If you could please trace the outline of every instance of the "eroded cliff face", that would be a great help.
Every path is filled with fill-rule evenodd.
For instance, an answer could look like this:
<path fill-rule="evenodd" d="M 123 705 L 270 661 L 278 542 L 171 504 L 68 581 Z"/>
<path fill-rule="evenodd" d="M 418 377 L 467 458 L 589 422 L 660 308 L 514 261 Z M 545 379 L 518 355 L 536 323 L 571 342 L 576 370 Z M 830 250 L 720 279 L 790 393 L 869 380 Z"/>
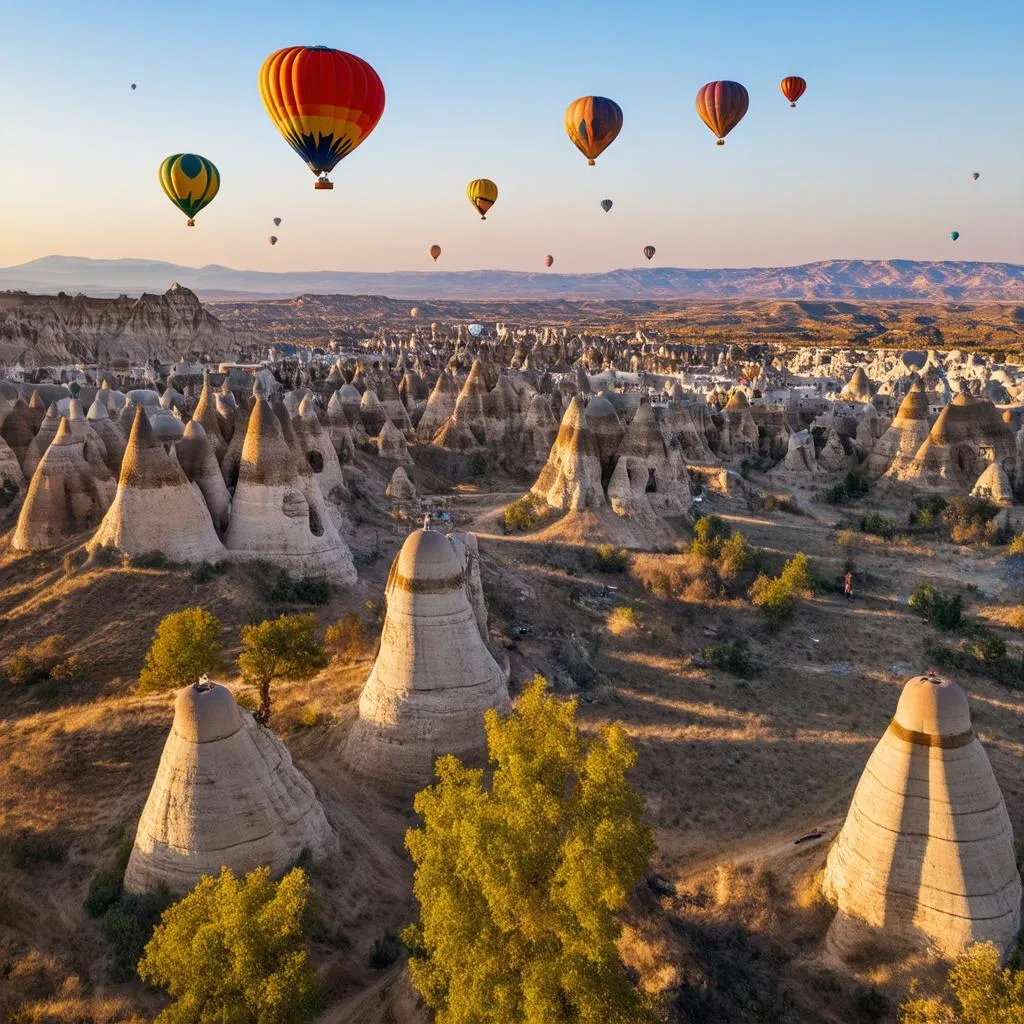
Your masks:
<path fill-rule="evenodd" d="M 27 367 L 54 365 L 80 361 L 110 365 L 122 359 L 136 365 L 154 357 L 164 362 L 187 358 L 229 359 L 237 357 L 242 349 L 258 347 L 262 341 L 252 333 L 233 330 L 205 310 L 194 292 L 175 283 L 164 295 L 144 294 L 138 298 L 97 299 L 80 295 L 36 296 L 23 293 L 0 294 L 0 363 L 20 363 Z"/>

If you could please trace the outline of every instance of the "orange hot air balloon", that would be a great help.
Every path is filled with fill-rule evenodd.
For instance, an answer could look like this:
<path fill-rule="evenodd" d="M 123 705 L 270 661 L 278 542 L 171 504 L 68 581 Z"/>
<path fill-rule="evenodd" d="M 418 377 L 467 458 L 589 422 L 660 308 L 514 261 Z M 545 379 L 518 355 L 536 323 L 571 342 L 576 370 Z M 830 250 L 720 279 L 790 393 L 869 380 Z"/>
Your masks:
<path fill-rule="evenodd" d="M 807 83 L 802 77 L 796 76 L 789 76 L 782 79 L 780 84 L 780 88 L 785 98 L 790 101 L 791 107 L 795 107 L 797 101 L 804 93 L 807 87 Z"/>
<path fill-rule="evenodd" d="M 545 266 L 549 268 L 553 265 L 554 261 L 554 257 L 551 255 L 547 255 L 545 258 Z"/>
<path fill-rule="evenodd" d="M 699 91 L 696 98 L 696 111 L 705 124 L 717 137 L 717 145 L 724 145 L 725 136 L 738 124 L 748 110 L 749 96 L 744 86 L 739 83 L 731 81 L 715 81 L 705 84 Z"/>
<path fill-rule="evenodd" d="M 420 315 L 420 307 L 413 307 L 410 311 L 410 316 L 413 318 L 418 318 Z"/>
<path fill-rule="evenodd" d="M 361 144 L 376 126 L 384 110 L 385 94 L 381 79 L 368 63 L 352 54 L 322 46 L 292 46 L 276 51 L 265 60 L 259 74 L 259 89 L 268 114 L 284 138 L 317 177 L 315 189 L 333 189 L 326 175 L 345 157 Z"/>
<path fill-rule="evenodd" d="M 566 110 L 564 118 L 565 129 L 571 141 L 587 159 L 590 166 L 595 165 L 596 159 L 616 138 L 623 126 L 623 113 L 618 104 L 608 98 L 597 96 L 586 96 L 573 101 Z"/>
<path fill-rule="evenodd" d="M 434 244 L 429 249 L 429 254 L 436 263 L 437 260 L 442 252 L 441 246 Z"/>

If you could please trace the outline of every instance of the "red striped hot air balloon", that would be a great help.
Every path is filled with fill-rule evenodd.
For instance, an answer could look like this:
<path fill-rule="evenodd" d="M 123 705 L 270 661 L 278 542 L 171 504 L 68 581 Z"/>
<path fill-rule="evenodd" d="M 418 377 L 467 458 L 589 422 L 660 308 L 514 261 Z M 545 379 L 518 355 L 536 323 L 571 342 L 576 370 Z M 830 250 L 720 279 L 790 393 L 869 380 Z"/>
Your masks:
<path fill-rule="evenodd" d="M 259 89 L 268 114 L 284 138 L 317 177 L 315 189 L 333 189 L 326 175 L 345 157 L 361 144 L 374 129 L 383 113 L 385 102 L 384 87 L 377 73 L 367 62 L 352 54 L 322 46 L 292 46 L 276 51 L 265 60 L 259 74 Z"/>
<path fill-rule="evenodd" d="M 554 261 L 554 257 L 551 255 L 546 255 L 544 262 L 546 267 L 549 268 L 553 265 Z"/>
<path fill-rule="evenodd" d="M 748 110 L 749 96 L 744 86 L 736 82 L 724 80 L 707 83 L 699 91 L 696 98 L 696 109 L 699 116 L 717 138 L 717 145 L 724 145 L 725 136 L 738 124 Z"/>
<path fill-rule="evenodd" d="M 796 76 L 788 76 L 783 78 L 780 84 L 781 91 L 785 98 L 790 101 L 791 107 L 795 107 L 797 101 L 804 93 L 807 87 L 807 83 L 802 77 Z"/>

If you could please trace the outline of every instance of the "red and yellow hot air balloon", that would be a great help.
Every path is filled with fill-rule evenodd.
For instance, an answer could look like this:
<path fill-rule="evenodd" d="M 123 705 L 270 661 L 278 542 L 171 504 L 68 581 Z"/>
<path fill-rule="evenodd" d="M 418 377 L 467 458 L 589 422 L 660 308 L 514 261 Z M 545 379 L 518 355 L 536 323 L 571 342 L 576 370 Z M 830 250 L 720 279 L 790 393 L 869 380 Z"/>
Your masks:
<path fill-rule="evenodd" d="M 317 177 L 315 189 L 333 189 L 327 175 L 339 162 L 361 144 L 377 125 L 384 110 L 385 94 L 381 79 L 367 62 L 352 54 L 322 46 L 292 46 L 276 51 L 265 60 L 259 74 L 259 89 L 268 114 L 284 138 Z"/>
<path fill-rule="evenodd" d="M 696 98 L 696 109 L 701 119 L 717 138 L 717 145 L 724 145 L 725 136 L 738 124 L 748 110 L 749 96 L 744 86 L 739 83 L 731 81 L 715 81 L 705 84 L 699 91 Z"/>
<path fill-rule="evenodd" d="M 803 78 L 798 76 L 787 76 L 781 80 L 780 87 L 782 93 L 786 99 L 790 101 L 791 107 L 795 107 L 798 99 L 803 95 L 806 90 L 807 84 Z"/>
<path fill-rule="evenodd" d="M 442 252 L 441 246 L 434 244 L 430 246 L 428 252 L 432 259 L 436 262 Z"/>
<path fill-rule="evenodd" d="M 596 159 L 616 138 L 623 126 L 623 114 L 619 105 L 609 98 L 597 96 L 585 96 L 575 100 L 567 107 L 564 118 L 565 129 L 571 141 L 587 159 L 590 166 L 595 165 Z"/>
<path fill-rule="evenodd" d="M 471 204 L 478 212 L 482 220 L 486 220 L 486 214 L 498 199 L 498 186 L 489 179 L 475 179 L 467 185 L 467 196 Z"/>
<path fill-rule="evenodd" d="M 553 266 L 554 260 L 554 256 L 549 254 L 545 258 L 544 262 L 546 267 L 549 268 Z"/>

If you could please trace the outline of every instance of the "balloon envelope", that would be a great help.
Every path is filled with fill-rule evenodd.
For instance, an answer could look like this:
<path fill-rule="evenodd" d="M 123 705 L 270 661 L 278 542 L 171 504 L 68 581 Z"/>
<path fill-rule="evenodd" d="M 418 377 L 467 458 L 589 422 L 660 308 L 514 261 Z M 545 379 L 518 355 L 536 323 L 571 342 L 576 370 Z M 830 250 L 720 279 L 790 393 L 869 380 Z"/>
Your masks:
<path fill-rule="evenodd" d="M 275 226 L 276 227 L 280 226 L 281 222 L 281 218 L 279 217 L 273 217 L 273 222 Z"/>
<path fill-rule="evenodd" d="M 268 237 L 268 241 L 271 246 L 275 246 L 277 244 L 278 240 L 277 236 L 272 235 Z"/>
<path fill-rule="evenodd" d="M 955 230 L 951 232 L 950 238 L 955 242 L 960 236 L 960 232 Z"/>
<path fill-rule="evenodd" d="M 622 109 L 613 100 L 598 96 L 585 96 L 575 100 L 567 107 L 564 118 L 565 129 L 571 141 L 587 159 L 589 165 L 594 166 L 597 157 L 615 140 L 624 123 Z"/>
<path fill-rule="evenodd" d="M 188 218 L 188 226 L 194 226 L 194 218 L 217 194 L 220 184 L 220 173 L 210 160 L 195 154 L 186 153 L 169 156 L 161 163 L 158 174 L 161 186 L 168 197 Z"/>
<path fill-rule="evenodd" d="M 498 199 L 498 187 L 494 182 L 488 179 L 475 179 L 467 185 L 467 196 L 471 204 L 479 213 L 482 220 L 486 220 L 486 214 Z"/>
<path fill-rule="evenodd" d="M 652 259 L 656 252 L 655 246 L 648 245 L 644 247 L 643 252 L 645 256 L 648 260 Z"/>
<path fill-rule="evenodd" d="M 472 323 L 468 325 L 468 333 L 475 338 L 480 337 L 484 331 L 484 326 L 477 323 Z"/>
<path fill-rule="evenodd" d="M 279 50 L 267 57 L 259 73 L 260 93 L 269 116 L 284 138 L 318 178 L 315 188 L 329 189 L 333 187 L 325 176 L 369 136 L 379 121 L 385 106 L 385 92 L 380 78 L 370 64 L 355 55 L 322 46 L 291 46 Z"/>
<path fill-rule="evenodd" d="M 132 84 L 131 82 L 131 90 L 134 91 L 137 89 L 137 84 L 133 82 Z"/>
<path fill-rule="evenodd" d="M 780 86 L 781 91 L 792 107 L 796 107 L 796 101 L 803 95 L 806 90 L 807 84 L 803 78 L 798 76 L 789 76 L 782 79 Z"/>
<path fill-rule="evenodd" d="M 601 207 L 606 213 L 609 212 L 613 205 L 613 201 L 609 199 L 605 199 L 600 202 Z"/>
<path fill-rule="evenodd" d="M 412 307 L 410 313 L 411 317 L 416 318 L 420 316 L 420 311 L 419 307 Z"/>
<path fill-rule="evenodd" d="M 436 263 L 437 258 L 438 259 L 442 252 L 442 250 L 440 246 L 436 244 L 430 246 L 429 250 L 429 254 Z"/>
<path fill-rule="evenodd" d="M 718 145 L 724 145 L 725 136 L 738 124 L 748 110 L 749 96 L 744 86 L 736 82 L 724 80 L 707 83 L 697 92 L 696 107 L 698 114 L 707 126 L 716 136 Z"/>
<path fill-rule="evenodd" d="M 971 176 L 974 181 L 978 180 L 980 176 L 979 172 L 972 172 Z"/>
<path fill-rule="evenodd" d="M 545 266 L 549 268 L 553 265 L 554 261 L 554 257 L 551 255 L 547 255 L 545 258 Z"/>

